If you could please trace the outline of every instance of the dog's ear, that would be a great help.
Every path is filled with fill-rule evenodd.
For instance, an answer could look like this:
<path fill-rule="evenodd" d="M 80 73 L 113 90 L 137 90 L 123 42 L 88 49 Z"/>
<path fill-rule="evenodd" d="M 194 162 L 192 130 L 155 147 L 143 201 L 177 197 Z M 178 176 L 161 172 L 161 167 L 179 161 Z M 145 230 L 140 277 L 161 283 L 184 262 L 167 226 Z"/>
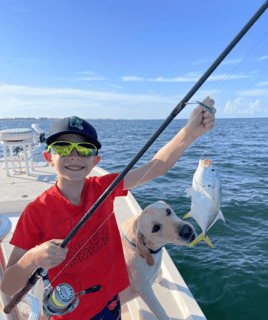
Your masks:
<path fill-rule="evenodd" d="M 144 242 L 145 238 L 143 234 L 139 231 L 137 231 L 137 251 L 140 257 L 146 260 L 147 265 L 152 266 L 154 265 L 154 260 L 151 254 L 149 253 L 147 248 L 145 247 Z"/>

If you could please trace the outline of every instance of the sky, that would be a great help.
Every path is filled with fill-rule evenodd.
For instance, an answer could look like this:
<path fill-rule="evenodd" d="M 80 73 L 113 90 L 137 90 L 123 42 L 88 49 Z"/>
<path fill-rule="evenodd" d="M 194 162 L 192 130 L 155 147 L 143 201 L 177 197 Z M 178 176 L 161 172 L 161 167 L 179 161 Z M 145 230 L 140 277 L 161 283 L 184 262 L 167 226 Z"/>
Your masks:
<path fill-rule="evenodd" d="M 51 117 L 58 118 L 74 116 L 90 119 L 165 119 L 247 22 L 263 4 L 265 0 L 186 0 L 137 0 L 133 1 L 105 0 L 34 0 L 1 0 L 0 13 L 0 118 L 29 117 Z M 191 101 L 202 100 L 208 95 L 216 101 L 217 118 L 268 117 L 268 9 L 260 18 L 193 97 Z M 187 105 L 176 118 L 187 119 L 195 105 Z"/>

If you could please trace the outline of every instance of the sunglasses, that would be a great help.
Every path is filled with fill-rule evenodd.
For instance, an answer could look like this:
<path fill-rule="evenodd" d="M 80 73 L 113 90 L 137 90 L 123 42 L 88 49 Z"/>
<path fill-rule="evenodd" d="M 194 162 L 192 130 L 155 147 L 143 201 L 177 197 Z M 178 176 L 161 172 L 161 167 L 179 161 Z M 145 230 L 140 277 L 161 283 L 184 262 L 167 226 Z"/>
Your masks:
<path fill-rule="evenodd" d="M 56 141 L 49 145 L 47 149 L 47 152 L 51 152 L 49 151 L 51 150 L 55 151 L 53 152 L 61 156 L 65 156 L 70 155 L 74 147 L 81 156 L 96 156 L 98 153 L 98 149 L 94 145 L 90 143 L 84 142 L 75 143 L 67 141 Z"/>

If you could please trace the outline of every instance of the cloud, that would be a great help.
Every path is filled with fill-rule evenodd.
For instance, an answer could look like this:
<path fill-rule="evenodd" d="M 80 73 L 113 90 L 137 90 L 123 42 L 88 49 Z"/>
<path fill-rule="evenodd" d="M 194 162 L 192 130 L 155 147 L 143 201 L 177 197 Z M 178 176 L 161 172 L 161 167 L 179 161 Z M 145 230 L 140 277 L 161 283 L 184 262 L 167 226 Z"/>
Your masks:
<path fill-rule="evenodd" d="M 242 59 L 228 59 L 230 60 L 226 60 L 222 61 L 222 64 L 227 65 L 234 64 L 238 64 L 242 62 L 244 60 Z"/>
<path fill-rule="evenodd" d="M 118 85 L 111 84 L 107 84 L 110 86 L 118 89 L 123 89 L 123 87 Z"/>
<path fill-rule="evenodd" d="M 264 86 L 268 86 L 268 81 L 264 82 L 261 82 L 256 85 L 262 87 Z"/>
<path fill-rule="evenodd" d="M 164 78 L 160 77 L 155 79 L 148 79 L 145 81 L 154 82 L 172 82 L 170 83 L 179 82 L 197 82 L 200 78 L 203 75 L 201 74 L 197 76 L 196 76 L 172 78 Z M 229 79 L 240 79 L 249 77 L 246 75 L 233 75 L 224 74 L 220 75 L 213 75 L 209 77 L 207 81 L 217 81 L 225 79 L 231 80 Z"/>
<path fill-rule="evenodd" d="M 36 87 L 26 86 L 6 85 L 4 84 L 0 86 L 0 105 L 5 106 L 5 110 L 1 110 L 1 118 L 12 117 L 57 117 L 70 116 L 76 114 L 77 116 L 95 118 L 112 118 L 116 119 L 123 118 L 128 119 L 133 118 L 137 119 L 154 117 L 155 118 L 161 117 L 162 112 L 166 117 L 166 111 L 172 109 L 177 104 L 179 100 L 178 96 L 163 96 L 155 94 L 126 94 L 103 91 L 95 91 L 67 88 Z M 152 116 L 152 107 L 154 111 Z"/>
<path fill-rule="evenodd" d="M 157 95 L 139 94 L 125 94 L 109 92 L 95 91 L 67 88 L 60 88 L 38 87 L 23 86 L 9 85 L 0 85 L 0 104 L 4 106 L 4 101 L 11 98 L 15 98 L 19 101 L 29 102 L 34 100 L 34 103 L 40 103 L 44 99 L 64 99 L 68 100 L 70 98 L 80 100 L 94 101 L 109 102 L 139 103 L 143 102 L 162 103 L 175 103 L 178 101 L 170 97 L 165 97 Z"/>
<path fill-rule="evenodd" d="M 142 81 L 142 78 L 141 78 L 134 76 L 124 76 L 120 78 L 122 79 L 122 80 L 127 82 L 130 81 Z"/>
<path fill-rule="evenodd" d="M 257 60 L 259 61 L 263 61 L 262 60 L 268 59 L 268 55 L 261 57 Z"/>
<path fill-rule="evenodd" d="M 268 90 L 266 89 L 267 90 L 261 89 L 249 89 L 251 90 L 246 90 L 238 92 L 238 95 L 240 96 L 255 97 L 259 97 L 257 98 L 261 97 L 266 98 L 268 97 Z"/>
<path fill-rule="evenodd" d="M 89 71 L 83 71 L 81 72 L 77 72 L 75 73 L 82 74 L 95 74 L 95 72 Z"/>
<path fill-rule="evenodd" d="M 191 64 L 193 65 L 197 65 L 202 64 L 209 61 L 208 59 L 200 59 L 202 60 L 195 61 Z"/>
<path fill-rule="evenodd" d="M 249 115 L 254 115 L 262 113 L 263 114 L 268 114 L 268 110 L 260 107 L 260 101 L 261 100 L 257 99 L 253 102 L 251 102 L 246 99 L 239 97 L 232 102 L 228 100 L 224 109 L 224 114 L 230 114 Z"/>
<path fill-rule="evenodd" d="M 26 9 L 22 9 L 19 7 L 14 7 L 13 6 L 12 11 L 22 12 L 26 12 L 27 10 Z"/>
<path fill-rule="evenodd" d="M 151 78 L 145 79 L 133 76 L 129 76 L 121 77 L 124 81 L 140 81 L 153 82 L 170 83 L 174 83 L 183 82 L 181 83 L 190 82 L 197 82 L 203 74 L 201 73 L 192 72 L 182 77 L 170 78 L 165 78 L 161 76 L 157 78 Z M 241 74 L 237 75 L 222 74 L 220 75 L 213 75 L 209 77 L 207 81 L 217 81 L 226 79 L 231 80 L 241 79 L 250 77 L 248 76 L 250 75 L 245 75 Z"/>
<path fill-rule="evenodd" d="M 72 80 L 74 81 L 99 81 L 106 80 L 106 78 L 101 76 L 93 76 L 97 73 L 91 71 L 85 70 L 87 71 L 80 71 L 75 73 L 78 74 L 85 75 L 89 75 L 90 76 L 85 76 L 80 78 L 76 78 Z"/>
<path fill-rule="evenodd" d="M 222 64 L 227 65 L 233 64 L 237 64 L 241 63 L 243 59 L 239 58 L 241 59 L 231 59 L 222 61 Z M 197 65 L 202 64 L 211 60 L 207 59 L 200 59 L 202 60 L 198 60 L 192 63 L 192 65 Z"/>
<path fill-rule="evenodd" d="M 83 77 L 81 78 L 77 78 L 74 80 L 85 81 L 102 81 L 107 79 L 103 77 Z"/>

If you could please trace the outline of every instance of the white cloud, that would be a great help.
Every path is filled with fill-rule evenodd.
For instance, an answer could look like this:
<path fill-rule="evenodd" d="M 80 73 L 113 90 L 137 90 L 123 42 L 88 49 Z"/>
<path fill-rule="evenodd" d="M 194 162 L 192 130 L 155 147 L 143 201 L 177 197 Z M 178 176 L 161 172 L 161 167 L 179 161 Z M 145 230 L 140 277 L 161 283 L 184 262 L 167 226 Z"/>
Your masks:
<path fill-rule="evenodd" d="M 224 60 L 222 63 L 222 64 L 227 65 L 234 64 L 238 64 L 242 62 L 244 60 L 240 59 L 231 59 L 227 60 Z"/>
<path fill-rule="evenodd" d="M 87 81 L 102 81 L 107 79 L 103 77 L 83 77 L 81 78 L 77 78 L 74 80 Z"/>
<path fill-rule="evenodd" d="M 268 59 L 268 55 L 261 57 L 257 60 L 259 61 L 263 61 L 262 60 Z"/>
<path fill-rule="evenodd" d="M 227 65 L 233 64 L 237 64 L 241 63 L 243 59 L 239 58 L 240 59 L 231 59 L 222 61 L 222 64 Z M 211 60 L 207 59 L 202 59 L 200 60 L 195 61 L 191 64 L 193 65 L 197 65 L 202 64 Z"/>
<path fill-rule="evenodd" d="M 174 103 L 173 99 L 169 97 L 162 97 L 157 95 L 131 94 L 123 94 L 110 92 L 94 91 L 85 90 L 68 88 L 60 88 L 38 87 L 23 86 L 9 85 L 0 85 L 0 99 L 7 97 L 17 97 L 23 99 L 29 97 L 53 97 L 62 97 L 69 98 L 69 97 L 85 99 L 89 99 L 100 101 L 119 101 L 124 102 L 128 101 L 137 102 L 142 102 L 146 101 L 151 102 L 162 102 Z"/>
<path fill-rule="evenodd" d="M 256 115 L 261 113 L 264 114 L 268 114 L 268 110 L 263 108 L 261 108 L 259 99 L 257 99 L 253 102 L 248 100 L 241 97 L 238 97 L 232 102 L 228 100 L 224 109 L 224 114 L 230 114 L 249 115 Z"/>
<path fill-rule="evenodd" d="M 122 79 L 122 80 L 127 82 L 128 81 L 142 81 L 142 78 L 141 78 L 134 76 L 124 76 L 120 78 Z"/>
<path fill-rule="evenodd" d="M 238 95 L 242 96 L 246 96 L 251 97 L 249 96 L 255 97 L 259 97 L 257 98 L 261 97 L 266 98 L 268 97 L 268 90 L 266 89 L 267 90 L 261 89 L 249 89 L 251 90 L 246 90 L 238 92 Z"/>
<path fill-rule="evenodd" d="M 268 81 L 264 82 L 261 82 L 257 84 L 257 86 L 264 87 L 264 86 L 268 86 Z"/>
<path fill-rule="evenodd" d="M 154 94 L 125 94 L 109 92 L 93 91 L 68 88 L 31 87 L 30 86 L 0 85 L 0 105 L 5 106 L 5 110 L 1 111 L 1 117 L 5 117 L 23 116 L 44 116 L 48 117 L 52 116 L 57 117 L 70 113 L 74 114 L 73 110 L 77 110 L 81 113 L 85 109 L 91 116 L 96 118 L 101 117 L 101 118 L 110 117 L 119 118 L 125 114 L 126 119 L 128 114 L 127 111 L 131 110 L 133 117 L 140 118 L 141 114 L 141 107 L 144 112 L 144 116 L 152 108 L 163 108 L 163 104 L 167 109 L 174 107 L 178 102 L 177 97 L 162 96 Z M 112 113 L 112 110 L 117 110 L 117 113 Z M 118 110 L 123 110 L 121 115 Z M 107 114 L 108 110 L 110 115 Z"/>
<path fill-rule="evenodd" d="M 161 77 L 159 77 L 155 79 L 148 79 L 145 81 L 152 82 L 168 82 L 172 83 L 177 82 L 191 82 L 196 81 L 199 79 L 197 78 L 188 78 L 186 77 L 182 78 L 184 77 L 172 78 L 164 78 L 160 76 Z"/>
<path fill-rule="evenodd" d="M 13 7 L 12 11 L 26 12 L 27 10 L 26 9 L 22 9 L 19 7 Z"/>
<path fill-rule="evenodd" d="M 129 76 L 121 77 L 124 81 L 137 81 L 158 82 L 166 83 L 191 82 L 197 82 L 203 74 L 199 73 L 193 73 L 195 72 L 187 74 L 183 77 L 169 78 L 164 78 L 161 76 L 157 78 L 152 78 L 144 79 L 137 77 L 133 76 Z M 240 74 L 238 75 L 233 75 L 223 74 L 221 75 L 213 75 L 209 77 L 207 81 L 217 81 L 226 79 L 231 80 L 241 79 L 250 77 L 247 75 Z"/>
<path fill-rule="evenodd" d="M 208 59 L 200 59 L 202 60 L 195 61 L 191 64 L 193 65 L 197 65 L 202 64 L 209 61 Z"/>
<path fill-rule="evenodd" d="M 118 89 L 123 89 L 123 87 L 118 85 L 111 84 L 107 84 L 110 86 Z"/>
<path fill-rule="evenodd" d="M 13 100 L 14 105 L 20 106 L 24 105 L 35 106 L 37 107 L 44 104 L 44 101 L 49 102 L 49 105 L 56 105 L 55 100 L 65 101 L 67 107 L 71 101 L 76 101 L 76 105 L 88 103 L 94 103 L 97 101 L 103 103 L 111 102 L 133 104 L 141 103 L 174 104 L 178 102 L 174 97 L 166 97 L 153 94 L 125 94 L 109 92 L 95 91 L 67 88 L 30 87 L 28 86 L 4 85 L 0 85 L 0 105 L 4 105 L 7 107 L 6 102 Z"/>
<path fill-rule="evenodd" d="M 77 72 L 75 73 L 82 74 L 95 74 L 95 72 L 90 71 L 86 70 L 88 71 Z"/>

